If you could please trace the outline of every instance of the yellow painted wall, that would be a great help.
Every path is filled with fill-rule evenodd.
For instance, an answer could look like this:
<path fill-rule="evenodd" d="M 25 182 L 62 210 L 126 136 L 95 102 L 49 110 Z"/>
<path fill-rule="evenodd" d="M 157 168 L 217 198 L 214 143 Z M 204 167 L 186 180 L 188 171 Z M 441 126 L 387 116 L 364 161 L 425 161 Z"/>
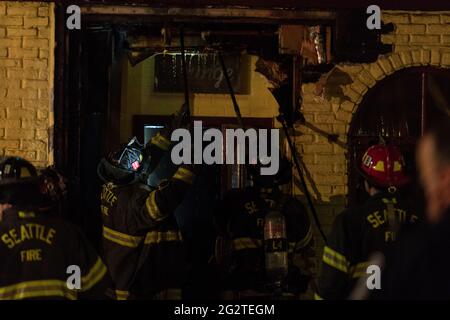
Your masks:
<path fill-rule="evenodd" d="M 132 132 L 132 115 L 137 114 L 162 115 L 168 115 L 173 113 L 180 108 L 184 100 L 184 94 L 174 94 L 153 92 L 154 76 L 154 58 L 150 58 L 133 67 L 129 63 L 127 59 L 123 59 L 123 76 L 122 97 L 121 120 L 121 139 L 124 143 L 129 138 Z M 250 66 L 250 94 L 246 95 L 237 95 L 237 99 L 243 117 L 258 117 L 271 118 L 278 115 L 278 105 L 268 89 L 268 82 L 261 74 L 254 72 L 257 56 L 251 56 L 247 59 Z M 234 117 L 235 115 L 231 100 L 230 95 L 226 94 L 193 94 L 191 98 L 191 109 L 193 115 L 200 116 Z"/>

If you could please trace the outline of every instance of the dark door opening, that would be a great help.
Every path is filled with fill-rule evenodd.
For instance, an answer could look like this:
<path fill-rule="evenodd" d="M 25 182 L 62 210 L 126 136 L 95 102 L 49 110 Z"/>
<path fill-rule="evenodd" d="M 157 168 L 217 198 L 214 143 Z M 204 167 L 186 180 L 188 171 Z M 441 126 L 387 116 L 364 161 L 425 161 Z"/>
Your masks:
<path fill-rule="evenodd" d="M 117 67 L 119 57 L 115 54 L 114 47 L 117 37 L 115 31 L 109 26 L 98 27 L 93 25 L 78 31 L 65 32 L 60 37 L 65 44 L 57 54 L 57 66 L 61 73 L 56 75 L 58 80 L 55 101 L 55 165 L 68 177 L 68 203 L 65 218 L 81 227 L 91 241 L 98 246 L 101 235 L 101 221 L 98 213 L 99 203 L 98 195 L 100 186 L 100 182 L 97 176 L 97 165 L 106 150 L 119 142 L 118 126 L 120 107 L 120 90 L 117 90 L 120 68 Z"/>
<path fill-rule="evenodd" d="M 446 101 L 450 101 L 450 71 L 442 69 L 417 67 L 405 69 L 394 73 L 381 81 L 368 91 L 353 118 L 348 135 L 349 149 L 348 175 L 349 187 L 349 206 L 355 205 L 363 202 L 367 196 L 361 185 L 361 179 L 355 169 L 360 162 L 363 154 L 369 146 L 378 142 L 380 136 L 400 147 L 404 155 L 407 166 L 407 170 L 413 179 L 414 190 L 409 190 L 417 196 L 418 201 L 414 205 L 423 208 L 422 192 L 418 188 L 415 161 L 415 149 L 418 139 L 442 112 L 433 95 L 432 90 L 439 90 L 444 96 Z M 430 79 L 434 80 L 430 88 Z"/>
<path fill-rule="evenodd" d="M 155 20 L 151 23 L 135 22 L 130 16 L 105 21 L 106 16 L 98 15 L 84 19 L 82 29 L 78 31 L 61 28 L 56 33 L 58 38 L 57 59 L 55 110 L 55 164 L 69 178 L 69 203 L 65 218 L 79 225 L 93 243 L 99 247 L 101 236 L 101 226 L 99 197 L 101 182 L 97 175 L 97 165 L 106 152 L 120 144 L 121 92 L 122 79 L 121 66 L 129 51 L 124 41 L 124 36 L 128 31 L 135 32 L 136 28 L 141 32 L 148 29 L 160 31 L 163 24 Z M 65 14 L 61 5 L 57 18 L 63 20 Z M 136 135 L 143 135 L 139 140 L 143 143 L 144 127 L 141 127 Z M 262 118 L 264 127 L 270 128 L 273 124 Z M 223 119 L 216 118 L 216 125 L 220 126 L 226 123 Z M 224 181 L 219 182 L 219 195 Z M 251 120 L 247 125 L 256 125 Z M 219 172 L 219 178 L 224 175 Z"/>

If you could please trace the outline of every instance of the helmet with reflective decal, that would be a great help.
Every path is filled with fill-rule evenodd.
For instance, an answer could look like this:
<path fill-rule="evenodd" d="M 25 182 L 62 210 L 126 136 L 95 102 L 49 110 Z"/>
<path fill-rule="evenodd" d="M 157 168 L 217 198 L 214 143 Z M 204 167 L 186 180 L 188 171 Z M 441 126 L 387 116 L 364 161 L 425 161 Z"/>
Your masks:
<path fill-rule="evenodd" d="M 102 159 L 97 169 L 99 177 L 105 182 L 112 182 L 118 184 L 127 184 L 136 181 L 138 174 L 141 170 L 141 166 L 143 159 L 143 146 L 138 141 L 136 137 L 133 137 L 128 143 L 123 145 L 119 148 L 109 153 L 107 157 Z"/>
<path fill-rule="evenodd" d="M 402 154 L 396 146 L 381 144 L 372 145 L 364 154 L 359 169 L 360 172 L 367 181 L 377 187 L 384 188 L 395 188 L 404 186 L 410 181 L 405 171 L 405 162 Z"/>

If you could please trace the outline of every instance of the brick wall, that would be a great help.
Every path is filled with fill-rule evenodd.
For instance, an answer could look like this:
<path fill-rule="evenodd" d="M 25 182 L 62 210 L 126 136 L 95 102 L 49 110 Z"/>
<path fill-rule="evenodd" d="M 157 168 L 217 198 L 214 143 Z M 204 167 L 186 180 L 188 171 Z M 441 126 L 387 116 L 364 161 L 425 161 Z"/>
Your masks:
<path fill-rule="evenodd" d="M 19 155 L 31 160 L 39 167 L 53 162 L 51 141 L 53 121 L 54 21 L 53 4 L 34 2 L 0 1 L 0 155 Z M 391 22 L 395 24 L 395 32 L 382 37 L 383 42 L 394 44 L 394 52 L 385 56 L 370 64 L 340 64 L 328 81 L 324 95 L 320 97 L 314 94 L 316 84 L 304 84 L 301 89 L 303 93 L 303 111 L 307 120 L 319 128 L 329 133 L 338 134 L 341 141 L 346 142 L 348 129 L 354 113 L 366 92 L 386 76 L 400 69 L 415 66 L 425 66 L 450 67 L 450 12 L 418 12 L 384 11 L 381 16 L 385 23 Z M 303 126 L 296 126 L 295 142 L 307 169 L 307 180 L 318 210 L 319 217 L 328 232 L 334 217 L 346 206 L 347 182 L 347 169 L 346 150 L 338 145 L 331 144 L 323 137 Z M 126 139 L 131 133 L 131 114 L 152 113 L 156 114 L 171 113 L 181 105 L 184 96 L 153 95 L 151 91 L 151 78 L 148 72 L 152 65 L 144 63 L 133 69 L 124 64 L 123 106 L 127 106 L 122 113 L 122 139 Z M 259 74 L 251 72 L 251 95 L 237 97 L 244 116 L 271 117 L 276 115 L 278 106 L 267 89 L 268 82 Z M 195 95 L 194 100 L 194 114 L 212 116 L 234 116 L 229 95 Z M 316 231 L 318 258 L 321 254 L 322 243 Z M 303 197 L 296 181 L 293 188 L 299 197 Z"/>
<path fill-rule="evenodd" d="M 450 12 L 417 12 L 383 11 L 382 20 L 387 23 L 392 22 L 395 26 L 395 31 L 391 34 L 382 36 L 382 42 L 395 45 L 393 53 L 380 57 L 376 62 L 369 64 L 341 64 L 337 66 L 335 73 L 331 75 L 327 83 L 324 95 L 319 97 L 314 94 L 316 84 L 303 84 L 302 89 L 304 102 L 302 107 L 307 120 L 319 128 L 329 133 L 338 134 L 341 141 L 346 142 L 347 134 L 353 115 L 366 92 L 380 80 L 398 70 L 414 66 L 432 66 L 445 68 L 450 67 Z M 299 135 L 296 139 L 296 143 L 306 165 L 308 172 L 310 189 L 317 205 L 319 217 L 327 233 L 335 217 L 346 206 L 347 182 L 347 169 L 346 150 L 336 145 L 328 143 L 326 139 L 303 126 L 297 126 L 296 130 Z M 323 244 L 316 230 L 317 246 L 317 256 L 321 255 Z M 296 192 L 302 197 L 302 193 L 297 188 Z"/>
<path fill-rule="evenodd" d="M 0 6 L 0 155 L 18 155 L 32 161 L 35 165 L 42 167 L 53 162 L 51 139 L 51 128 L 53 124 L 53 88 L 54 58 L 53 54 L 54 46 L 54 21 L 53 4 L 35 2 L 1 1 Z"/>

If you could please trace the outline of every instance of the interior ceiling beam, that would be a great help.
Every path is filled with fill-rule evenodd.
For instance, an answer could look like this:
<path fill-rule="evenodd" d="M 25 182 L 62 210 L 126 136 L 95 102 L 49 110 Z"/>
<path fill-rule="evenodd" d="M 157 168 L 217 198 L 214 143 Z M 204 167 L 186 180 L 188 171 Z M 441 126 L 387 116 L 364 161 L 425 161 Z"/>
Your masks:
<path fill-rule="evenodd" d="M 178 7 L 168 8 L 160 8 L 132 6 L 114 6 L 90 5 L 81 7 L 82 14 L 87 15 L 113 15 L 122 16 L 126 15 L 135 16 L 149 16 L 188 19 L 216 18 L 227 19 L 243 19 L 255 20 L 292 21 L 306 20 L 323 21 L 335 19 L 336 13 L 332 11 L 304 10 L 287 10 L 277 9 L 273 10 L 265 9 L 233 8 L 182 8 Z"/>
<path fill-rule="evenodd" d="M 446 10 L 450 10 L 450 1 L 436 0 L 430 0 L 426 1 L 422 0 L 377 0 L 376 3 L 372 0 L 347 0 L 343 1 L 333 0 L 56 0 L 26 0 L 34 2 L 55 2 L 58 4 L 70 5 L 75 4 L 80 5 L 100 5 L 104 4 L 111 5 L 124 5 L 143 6 L 148 5 L 156 7 L 183 7 L 187 8 L 200 7 L 224 7 L 229 6 L 255 8 L 288 8 L 300 10 L 308 9 L 323 10 L 331 10 L 364 9 L 373 4 L 376 4 L 383 10 L 418 10 L 425 11 Z"/>

